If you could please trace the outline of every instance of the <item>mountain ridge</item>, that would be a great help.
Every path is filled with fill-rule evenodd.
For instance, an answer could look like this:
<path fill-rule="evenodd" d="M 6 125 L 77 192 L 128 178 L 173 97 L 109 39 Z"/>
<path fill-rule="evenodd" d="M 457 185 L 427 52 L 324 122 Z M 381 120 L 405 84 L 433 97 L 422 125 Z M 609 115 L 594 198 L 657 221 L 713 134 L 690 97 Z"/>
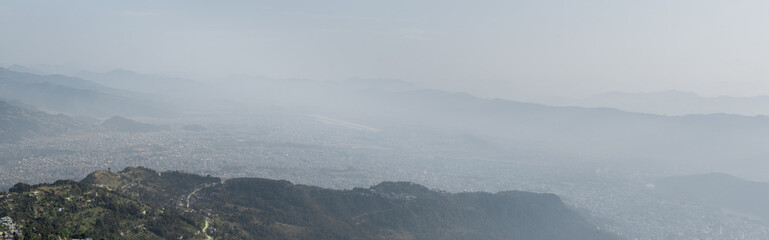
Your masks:
<path fill-rule="evenodd" d="M 723 113 L 746 116 L 765 115 L 769 115 L 769 113 L 764 106 L 769 105 L 769 96 L 763 95 L 748 97 L 720 96 L 709 97 L 703 96 L 690 92 L 675 90 L 670 90 L 659 92 L 620 92 L 616 91 L 598 94 L 579 99 L 561 98 L 556 98 L 546 99 L 539 101 L 550 105 L 563 106 L 602 107 L 614 108 L 632 112 L 640 112 L 671 116 L 678 116 L 694 114 L 702 114 Z"/>
<path fill-rule="evenodd" d="M 42 136 L 53 136 L 77 131 L 89 128 L 87 124 L 75 120 L 63 114 L 52 115 L 38 110 L 16 105 L 8 102 L 0 98 L 0 143 L 10 143 L 25 139 Z"/>
<path fill-rule="evenodd" d="M 765 222 L 769 222 L 769 207 L 765 204 L 769 199 L 769 183 L 750 181 L 727 174 L 714 172 L 714 173 L 669 177 L 658 180 L 654 183 L 654 188 L 655 192 L 664 196 L 672 199 L 696 202 L 737 212 L 760 219 Z"/>
<path fill-rule="evenodd" d="M 97 83 L 79 78 L 61 75 L 39 75 L 30 73 L 14 71 L 0 67 L 0 96 L 10 100 L 20 101 L 48 111 L 63 112 L 78 115 L 102 117 L 119 114 L 130 115 L 162 116 L 168 115 L 174 111 L 162 111 L 156 102 L 137 93 L 107 87 Z"/>

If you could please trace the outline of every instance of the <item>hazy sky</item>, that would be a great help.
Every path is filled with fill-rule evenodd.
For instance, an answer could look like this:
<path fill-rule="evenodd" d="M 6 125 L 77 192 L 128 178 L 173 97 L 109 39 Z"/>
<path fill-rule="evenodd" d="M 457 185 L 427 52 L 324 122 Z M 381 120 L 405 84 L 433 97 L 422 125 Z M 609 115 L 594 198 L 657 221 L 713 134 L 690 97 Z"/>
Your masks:
<path fill-rule="evenodd" d="M 119 67 L 142 72 L 205 78 L 230 74 L 248 74 L 280 78 L 303 78 L 323 80 L 338 80 L 353 77 L 395 78 L 434 88 L 468 92 L 478 95 L 523 100 L 552 96 L 580 96 L 609 91 L 649 92 L 676 89 L 708 95 L 728 95 L 745 96 L 769 94 L 769 1 L 450 1 L 441 0 L 429 1 L 288 1 L 19 1 L 0 0 L 0 64 L 72 64 L 106 69 Z"/>

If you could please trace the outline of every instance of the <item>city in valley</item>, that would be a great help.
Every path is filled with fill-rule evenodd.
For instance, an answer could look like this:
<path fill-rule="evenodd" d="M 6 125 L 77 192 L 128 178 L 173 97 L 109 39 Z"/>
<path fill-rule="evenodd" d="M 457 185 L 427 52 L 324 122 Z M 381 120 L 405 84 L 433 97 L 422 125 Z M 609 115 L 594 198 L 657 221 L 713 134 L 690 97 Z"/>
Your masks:
<path fill-rule="evenodd" d="M 157 120 L 159 125 L 168 126 L 161 131 L 133 132 L 102 130 L 85 131 L 70 135 L 45 137 L 0 145 L 3 155 L 0 182 L 5 190 L 18 182 L 33 183 L 52 182 L 61 179 L 80 180 L 93 171 L 119 171 L 126 167 L 141 166 L 158 170 L 176 170 L 190 173 L 228 178 L 257 177 L 288 180 L 294 183 L 340 189 L 372 186 L 384 181 L 411 181 L 437 190 L 460 192 L 520 190 L 558 194 L 568 205 L 586 215 L 605 231 L 611 231 L 631 239 L 695 237 L 700 239 L 747 238 L 765 238 L 769 227 L 758 218 L 701 204 L 666 198 L 655 192 L 654 180 L 664 176 L 659 172 L 649 172 L 617 166 L 616 161 L 584 158 L 577 161 L 567 161 L 572 157 L 530 149 L 503 149 L 492 139 L 485 139 L 465 134 L 448 134 L 426 128 L 370 130 L 329 123 L 330 117 L 319 118 L 311 115 L 280 114 L 276 115 L 251 115 L 240 121 L 220 122 L 204 115 L 192 120 Z M 193 130 L 185 129 L 191 124 L 202 128 Z"/>

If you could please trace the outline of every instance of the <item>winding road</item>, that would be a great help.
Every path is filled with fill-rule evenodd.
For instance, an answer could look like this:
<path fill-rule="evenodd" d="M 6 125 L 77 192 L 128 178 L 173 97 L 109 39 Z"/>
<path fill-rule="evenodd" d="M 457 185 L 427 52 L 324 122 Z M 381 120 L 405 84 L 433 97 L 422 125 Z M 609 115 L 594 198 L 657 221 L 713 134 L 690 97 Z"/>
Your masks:
<path fill-rule="evenodd" d="M 207 240 L 212 240 L 214 239 L 210 236 L 206 234 L 208 233 L 206 231 L 209 226 L 209 221 L 210 220 L 206 219 L 202 231 L 205 236 Z"/>
<path fill-rule="evenodd" d="M 207 240 L 213 240 L 213 238 L 207 234 L 206 230 L 208 229 L 209 225 L 209 219 L 206 219 L 204 223 L 204 227 L 201 230 Z M 203 188 L 199 188 L 194 190 L 194 191 L 187 195 L 186 200 L 186 208 L 190 208 L 190 199 L 192 195 L 193 195 L 199 191 L 204 188 L 203 186 Z"/>
<path fill-rule="evenodd" d="M 199 188 L 195 190 L 189 194 L 186 198 L 186 208 L 190 208 L 190 197 L 203 188 Z"/>

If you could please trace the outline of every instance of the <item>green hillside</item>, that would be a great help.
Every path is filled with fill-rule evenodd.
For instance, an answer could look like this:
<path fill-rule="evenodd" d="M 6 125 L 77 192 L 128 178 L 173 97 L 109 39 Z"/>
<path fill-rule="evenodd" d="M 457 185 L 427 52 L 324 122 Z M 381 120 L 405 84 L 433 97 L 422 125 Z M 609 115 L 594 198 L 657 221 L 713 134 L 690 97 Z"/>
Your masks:
<path fill-rule="evenodd" d="M 31 186 L 21 183 L 14 186 L 0 201 L 0 216 L 9 216 L 16 220 L 16 223 L 22 225 L 23 239 L 49 239 L 70 238 L 79 239 L 88 237 L 98 239 L 176 239 L 183 236 L 187 239 L 202 239 L 203 235 L 196 234 L 200 229 L 196 222 L 172 210 L 159 209 L 123 196 L 113 191 L 72 181 L 61 180 L 53 184 L 43 184 Z"/>
<path fill-rule="evenodd" d="M 237 178 L 222 182 L 219 178 L 175 172 L 161 172 L 139 167 L 115 173 L 106 171 L 94 172 L 79 183 L 67 181 L 31 186 L 18 183 L 5 198 L 0 198 L 0 216 L 10 216 L 22 225 L 25 239 L 89 238 L 102 239 L 240 239 L 528 239 L 620 239 L 613 235 L 596 232 L 594 226 L 566 207 L 556 195 L 515 191 L 495 193 L 450 193 L 432 190 L 420 185 L 404 182 L 387 182 L 368 188 L 358 188 L 350 190 L 332 190 L 296 184 L 285 181 L 254 178 Z"/>

